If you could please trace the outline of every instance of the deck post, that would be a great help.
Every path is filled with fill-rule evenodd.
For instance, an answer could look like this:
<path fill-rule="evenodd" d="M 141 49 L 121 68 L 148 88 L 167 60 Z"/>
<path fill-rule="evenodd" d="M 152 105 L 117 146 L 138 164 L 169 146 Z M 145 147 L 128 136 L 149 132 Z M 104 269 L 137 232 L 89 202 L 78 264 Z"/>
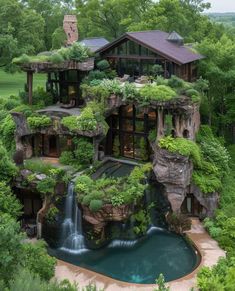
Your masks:
<path fill-rule="evenodd" d="M 33 73 L 32 71 L 28 71 L 27 74 L 27 79 L 28 93 L 28 97 L 29 105 L 32 105 L 33 101 Z"/>

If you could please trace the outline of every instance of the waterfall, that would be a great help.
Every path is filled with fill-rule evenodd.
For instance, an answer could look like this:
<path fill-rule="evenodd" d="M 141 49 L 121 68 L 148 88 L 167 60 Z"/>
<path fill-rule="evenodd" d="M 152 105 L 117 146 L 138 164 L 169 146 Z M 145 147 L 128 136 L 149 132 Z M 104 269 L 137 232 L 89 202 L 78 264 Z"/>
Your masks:
<path fill-rule="evenodd" d="M 76 196 L 74 190 L 74 185 L 73 183 L 69 183 L 68 188 L 68 193 L 66 197 L 64 211 L 65 209 L 65 217 L 61 227 L 61 250 L 72 253 L 80 253 L 87 250 L 85 246 L 84 240 L 84 236 L 82 234 L 82 221 L 81 212 L 77 205 Z"/>

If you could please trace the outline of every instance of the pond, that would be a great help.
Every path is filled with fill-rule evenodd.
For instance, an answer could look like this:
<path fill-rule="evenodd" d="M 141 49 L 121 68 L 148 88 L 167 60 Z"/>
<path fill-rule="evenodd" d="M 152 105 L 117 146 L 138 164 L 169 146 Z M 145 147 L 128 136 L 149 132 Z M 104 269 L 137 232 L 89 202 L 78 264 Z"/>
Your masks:
<path fill-rule="evenodd" d="M 51 254 L 62 260 L 70 263 L 102 274 L 115 279 L 131 283 L 150 284 L 155 283 L 155 279 L 162 273 L 167 281 L 171 281 L 187 275 L 196 268 L 200 261 L 197 251 L 181 236 L 172 233 L 162 229 L 152 228 L 147 236 L 137 241 L 114 241 L 108 246 L 98 250 L 82 250 L 79 252 L 67 252 L 60 249 L 54 250 L 50 250 Z"/>

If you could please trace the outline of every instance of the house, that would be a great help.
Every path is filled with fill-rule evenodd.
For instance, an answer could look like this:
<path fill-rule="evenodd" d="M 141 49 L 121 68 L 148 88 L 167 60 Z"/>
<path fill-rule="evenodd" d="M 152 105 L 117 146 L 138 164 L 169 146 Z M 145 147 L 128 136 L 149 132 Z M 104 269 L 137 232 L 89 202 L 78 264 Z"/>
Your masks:
<path fill-rule="evenodd" d="M 175 75 L 187 81 L 192 81 L 196 79 L 197 75 L 196 65 L 198 60 L 202 59 L 203 56 L 194 52 L 190 48 L 183 44 L 183 38 L 176 32 L 169 33 L 158 30 L 151 31 L 128 32 L 112 42 L 107 44 L 96 51 L 103 59 L 107 59 L 110 63 L 113 69 L 117 70 L 118 74 L 122 76 L 125 74 L 136 77 L 143 75 L 150 75 L 153 65 L 162 65 L 163 75 L 166 79 L 174 75 Z"/>

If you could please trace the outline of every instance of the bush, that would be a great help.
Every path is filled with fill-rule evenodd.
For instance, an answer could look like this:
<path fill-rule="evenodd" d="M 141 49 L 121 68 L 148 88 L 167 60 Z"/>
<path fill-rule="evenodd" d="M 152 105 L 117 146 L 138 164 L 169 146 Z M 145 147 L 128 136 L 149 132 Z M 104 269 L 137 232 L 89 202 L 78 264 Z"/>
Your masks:
<path fill-rule="evenodd" d="M 96 212 L 100 210 L 102 208 L 103 204 L 104 203 L 100 200 L 92 200 L 90 203 L 89 208 L 92 212 Z"/>
<path fill-rule="evenodd" d="M 121 83 L 117 80 L 113 80 L 105 79 L 101 82 L 101 86 L 108 91 L 110 95 L 113 94 L 117 95 L 121 95 L 122 91 Z"/>
<path fill-rule="evenodd" d="M 99 70 L 92 70 L 94 71 L 90 71 L 87 78 L 88 82 L 90 83 L 94 80 L 102 80 L 106 78 L 106 76 L 105 72 L 103 72 Z"/>
<path fill-rule="evenodd" d="M 170 230 L 175 232 L 179 234 L 183 234 L 185 230 L 186 231 L 191 229 L 191 221 L 189 217 L 188 216 L 181 213 L 170 213 L 169 215 L 168 213 L 166 220 L 167 218 L 167 223 L 169 224 L 169 228 Z"/>
<path fill-rule="evenodd" d="M 36 109 L 39 109 L 43 107 L 48 106 L 53 104 L 53 97 L 51 93 L 45 91 L 44 88 L 40 87 L 37 88 L 37 89 L 33 91 L 32 104 L 39 107 Z M 28 93 L 26 92 L 20 92 L 20 94 L 19 94 L 21 99 L 24 104 L 28 105 Z"/>
<path fill-rule="evenodd" d="M 185 91 L 186 96 L 187 96 L 191 98 L 193 102 L 200 102 L 201 98 L 201 96 L 199 92 L 197 90 L 193 89 L 189 89 Z"/>
<path fill-rule="evenodd" d="M 12 217 L 16 219 L 22 214 L 22 206 L 20 202 L 12 192 L 9 186 L 7 186 L 5 182 L 0 182 L 0 213 L 6 213 L 10 215 Z"/>
<path fill-rule="evenodd" d="M 50 57 L 50 61 L 55 64 L 59 64 L 63 62 L 64 62 L 64 60 L 62 56 L 63 55 L 61 55 L 57 53 L 53 53 Z"/>
<path fill-rule="evenodd" d="M 41 279 L 48 281 L 54 276 L 55 267 L 56 263 L 56 259 L 52 257 L 47 254 L 46 245 L 44 241 L 38 241 L 34 244 L 30 243 L 24 243 L 22 246 L 22 254 L 23 258 L 22 262 L 22 266 L 26 268 L 27 267 L 33 274 L 38 275 L 39 275 Z"/>
<path fill-rule="evenodd" d="M 60 156 L 59 161 L 61 164 L 68 165 L 73 165 L 75 161 L 75 159 L 72 151 L 63 151 Z"/>
<path fill-rule="evenodd" d="M 56 168 L 51 165 L 51 164 L 38 160 L 26 160 L 24 164 L 24 168 L 36 173 L 42 173 L 46 175 L 49 175 L 51 170 Z"/>
<path fill-rule="evenodd" d="M 158 85 L 160 86 L 154 85 L 146 85 L 140 89 L 140 96 L 142 97 L 143 101 L 149 102 L 150 101 L 168 101 L 173 99 L 177 95 L 175 91 L 171 89 L 171 88 L 164 85 Z"/>
<path fill-rule="evenodd" d="M 168 81 L 168 86 L 170 86 L 172 88 L 177 88 L 175 89 L 182 88 L 183 88 L 185 83 L 184 80 L 183 80 L 178 77 L 173 75 Z"/>
<path fill-rule="evenodd" d="M 122 89 L 123 100 L 126 101 L 124 100 L 129 100 L 133 101 L 138 100 L 139 96 L 139 92 L 134 84 L 128 82 L 127 81 Z"/>
<path fill-rule="evenodd" d="M 0 141 L 0 181 L 5 182 L 9 182 L 17 175 L 18 169 L 16 166 L 9 157 L 9 156 L 5 148 Z"/>
<path fill-rule="evenodd" d="M 57 207 L 54 206 L 50 208 L 47 213 L 45 219 L 46 217 L 46 221 L 51 224 L 55 222 L 58 214 L 59 214 L 59 211 Z"/>
<path fill-rule="evenodd" d="M 77 119 L 78 123 L 78 130 L 91 131 L 96 130 L 98 124 L 94 114 L 91 108 L 87 107 L 85 108 L 84 108 L 81 114 Z"/>
<path fill-rule="evenodd" d="M 98 69 L 102 71 L 106 70 L 110 68 L 110 65 L 108 61 L 106 60 L 103 60 L 99 61 L 96 65 Z"/>
<path fill-rule="evenodd" d="M 199 146 L 194 142 L 190 140 L 183 138 L 174 138 L 169 136 L 161 139 L 160 138 L 159 145 L 160 147 L 166 149 L 171 152 L 176 153 L 178 153 L 184 156 L 191 158 L 194 164 L 200 166 L 202 161 L 201 156 L 201 154 Z"/>
<path fill-rule="evenodd" d="M 76 145 L 76 150 L 74 151 L 75 157 L 76 158 L 78 163 L 81 164 L 86 164 L 84 165 L 90 164 L 93 158 L 94 152 L 94 148 L 92 143 L 90 142 L 85 138 L 78 138 L 80 139 L 75 139 L 74 141 Z"/>
<path fill-rule="evenodd" d="M 74 60 L 79 62 L 83 62 L 84 61 L 91 56 L 91 53 L 89 49 L 85 46 L 79 43 L 75 42 L 68 48 L 68 52 L 69 58 L 70 60 Z M 60 55 L 60 50 L 58 52 Z"/>
<path fill-rule="evenodd" d="M 0 125 L 0 130 L 1 140 L 3 144 L 9 153 L 13 154 L 13 151 L 14 153 L 16 147 L 15 142 L 15 135 L 16 125 L 14 121 L 12 116 L 10 114 L 6 116 L 4 120 L 3 119 Z"/>
<path fill-rule="evenodd" d="M 37 116 L 31 116 L 27 118 L 27 121 L 31 129 L 38 129 L 51 126 L 52 125 L 52 121 L 51 118 L 45 115 L 39 115 Z"/>
<path fill-rule="evenodd" d="M 30 57 L 28 55 L 24 54 L 20 56 L 21 57 L 15 58 L 13 59 L 12 63 L 15 64 L 19 65 L 24 64 L 28 64 L 30 61 Z"/>

